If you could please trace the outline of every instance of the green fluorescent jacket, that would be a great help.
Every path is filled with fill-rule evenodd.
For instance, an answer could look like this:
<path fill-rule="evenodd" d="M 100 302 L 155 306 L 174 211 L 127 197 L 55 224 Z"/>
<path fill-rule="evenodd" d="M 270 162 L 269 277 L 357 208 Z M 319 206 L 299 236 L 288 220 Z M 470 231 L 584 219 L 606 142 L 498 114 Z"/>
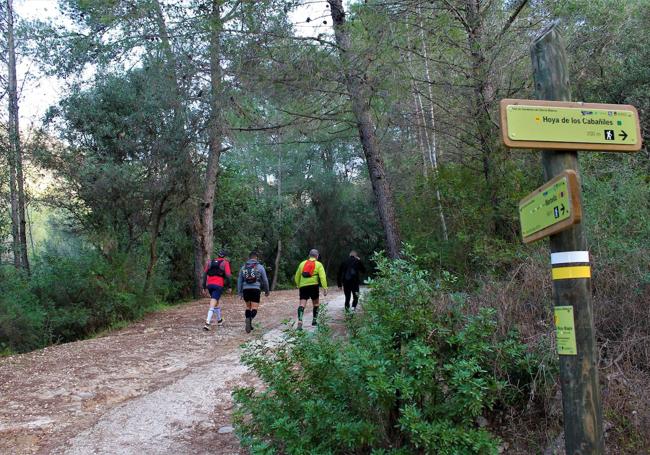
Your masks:
<path fill-rule="evenodd" d="M 320 283 L 321 287 L 327 290 L 327 280 L 325 271 L 322 263 L 313 258 L 307 259 L 316 262 L 315 267 L 314 274 L 312 277 L 306 278 L 302 276 L 302 272 L 303 268 L 307 261 L 306 260 L 300 263 L 296 272 L 295 277 L 295 283 L 298 288 L 311 285 L 316 285 Z"/>

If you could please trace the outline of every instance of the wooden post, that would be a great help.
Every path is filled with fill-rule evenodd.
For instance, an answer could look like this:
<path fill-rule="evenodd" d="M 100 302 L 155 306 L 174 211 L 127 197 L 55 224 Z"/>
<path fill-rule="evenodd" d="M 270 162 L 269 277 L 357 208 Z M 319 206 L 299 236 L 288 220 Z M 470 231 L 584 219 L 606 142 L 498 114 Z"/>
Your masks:
<path fill-rule="evenodd" d="M 567 274 L 554 274 L 553 286 L 554 292 L 554 306 L 573 307 L 577 355 L 560 355 L 560 376 L 563 402 L 566 455 L 595 455 L 604 454 L 604 439 L 602 425 L 602 412 L 597 365 L 597 354 L 591 297 L 590 271 L 588 277 L 566 278 Z M 554 23 L 533 42 L 531 53 L 537 99 L 545 100 L 570 101 L 569 71 L 564 45 Z M 552 257 L 583 258 L 578 262 L 588 262 L 587 243 L 582 224 L 577 224 L 567 230 L 549 237 Z M 543 151 L 542 157 L 545 179 L 550 179 L 567 169 L 575 170 L 580 181 L 577 151 Z M 552 255 L 564 252 L 571 254 Z M 580 269 L 585 270 L 584 264 Z"/>

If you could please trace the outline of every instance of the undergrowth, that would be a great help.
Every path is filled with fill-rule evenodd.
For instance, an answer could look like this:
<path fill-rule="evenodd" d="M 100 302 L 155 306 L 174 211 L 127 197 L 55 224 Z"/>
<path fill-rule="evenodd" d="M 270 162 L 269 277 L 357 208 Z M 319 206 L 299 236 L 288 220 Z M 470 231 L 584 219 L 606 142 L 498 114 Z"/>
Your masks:
<path fill-rule="evenodd" d="M 390 261 L 381 255 L 376 257 L 378 272 L 364 301 L 364 312 L 349 321 L 349 338 L 334 337 L 325 324 L 314 335 L 288 330 L 286 340 L 278 345 L 251 342 L 246 349 L 242 360 L 255 371 L 264 384 L 262 388 L 247 387 L 238 389 L 234 394 L 237 405 L 235 420 L 241 441 L 256 454 L 316 454 L 345 453 L 402 454 L 420 453 L 453 454 L 497 454 L 500 441 L 489 429 L 489 422 L 495 415 L 527 404 L 543 361 L 518 340 L 517 332 L 498 334 L 496 312 L 488 307 L 468 315 L 461 301 L 443 303 L 444 279 L 435 287 L 429 273 L 416 267 L 416 259 L 407 255 L 404 259 Z"/>

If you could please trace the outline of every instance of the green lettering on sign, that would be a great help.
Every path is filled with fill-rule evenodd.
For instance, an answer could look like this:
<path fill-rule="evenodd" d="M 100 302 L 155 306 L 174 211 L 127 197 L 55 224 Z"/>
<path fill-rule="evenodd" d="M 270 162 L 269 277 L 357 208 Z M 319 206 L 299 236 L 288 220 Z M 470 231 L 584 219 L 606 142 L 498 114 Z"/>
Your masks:
<path fill-rule="evenodd" d="M 568 188 L 568 180 L 566 176 L 526 201 L 522 203 L 519 208 L 521 227 L 523 237 L 528 237 L 535 233 L 562 221 L 568 219 L 571 215 L 571 207 Z"/>
<path fill-rule="evenodd" d="M 577 355 L 576 337 L 575 330 L 573 306 L 556 306 L 554 309 L 554 319 L 556 331 L 556 337 L 557 351 L 559 355 Z"/>
<path fill-rule="evenodd" d="M 508 105 L 506 115 L 508 130 L 508 138 L 513 141 L 529 141 L 575 143 L 607 144 L 614 145 L 631 145 L 637 143 L 637 116 L 630 110 L 614 110 L 587 108 L 571 108 L 547 106 L 515 105 Z"/>

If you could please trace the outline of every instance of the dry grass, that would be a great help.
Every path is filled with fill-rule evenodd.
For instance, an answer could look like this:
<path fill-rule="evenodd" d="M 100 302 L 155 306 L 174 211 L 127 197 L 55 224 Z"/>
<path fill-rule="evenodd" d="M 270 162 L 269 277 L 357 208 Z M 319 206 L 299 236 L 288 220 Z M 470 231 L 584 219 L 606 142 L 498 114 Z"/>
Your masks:
<path fill-rule="evenodd" d="M 650 288 L 614 269 L 594 267 L 595 273 L 592 282 L 597 342 L 599 347 L 599 369 L 605 422 L 607 453 L 637 455 L 650 447 Z M 485 278 L 479 292 L 469 298 L 470 311 L 487 306 L 496 308 L 501 334 L 516 328 L 524 341 L 534 349 L 545 349 L 553 358 L 555 350 L 552 317 L 552 285 L 550 277 L 550 266 L 540 257 L 527 259 L 513 269 L 505 281 L 499 282 Z M 547 381 L 534 388 L 528 408 L 522 413 L 508 415 L 500 431 L 508 446 L 505 453 L 520 454 L 529 453 L 563 454 L 561 394 L 557 377 L 552 384 L 540 376 L 539 381 Z"/>

